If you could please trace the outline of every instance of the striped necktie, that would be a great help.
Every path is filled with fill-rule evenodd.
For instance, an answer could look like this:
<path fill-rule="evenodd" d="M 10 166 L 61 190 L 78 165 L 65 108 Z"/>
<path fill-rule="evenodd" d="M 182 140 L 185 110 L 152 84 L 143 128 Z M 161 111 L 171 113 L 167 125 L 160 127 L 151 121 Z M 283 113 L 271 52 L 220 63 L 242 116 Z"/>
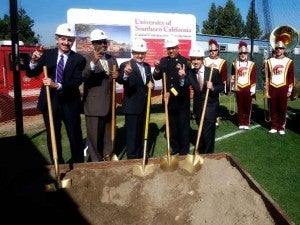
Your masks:
<path fill-rule="evenodd" d="M 146 78 L 145 69 L 143 65 L 142 64 L 138 64 L 139 69 L 143 80 L 144 84 L 146 84 Z"/>
<path fill-rule="evenodd" d="M 63 72 L 64 66 L 64 58 L 62 53 L 60 56 L 60 59 L 57 65 L 57 71 L 56 69 L 57 75 L 56 73 L 57 78 L 57 82 L 60 83 L 62 83 Z"/>

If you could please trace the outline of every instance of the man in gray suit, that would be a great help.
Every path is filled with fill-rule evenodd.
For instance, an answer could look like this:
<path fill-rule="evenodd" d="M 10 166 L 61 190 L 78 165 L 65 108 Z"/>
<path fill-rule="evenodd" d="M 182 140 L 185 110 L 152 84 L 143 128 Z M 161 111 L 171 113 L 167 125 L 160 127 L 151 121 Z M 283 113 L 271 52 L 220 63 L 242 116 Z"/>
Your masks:
<path fill-rule="evenodd" d="M 111 55 L 107 53 L 108 41 L 105 32 L 99 29 L 95 29 L 90 34 L 90 39 L 93 46 L 93 51 L 86 55 L 87 64 L 83 72 L 84 84 L 84 92 L 83 97 L 84 107 L 84 111 L 86 122 L 88 144 L 88 148 L 91 161 L 97 161 L 110 160 L 113 151 L 111 141 L 111 135 L 112 111 L 111 107 L 112 103 L 112 90 L 112 82 L 118 75 L 118 67 L 117 60 Z"/>

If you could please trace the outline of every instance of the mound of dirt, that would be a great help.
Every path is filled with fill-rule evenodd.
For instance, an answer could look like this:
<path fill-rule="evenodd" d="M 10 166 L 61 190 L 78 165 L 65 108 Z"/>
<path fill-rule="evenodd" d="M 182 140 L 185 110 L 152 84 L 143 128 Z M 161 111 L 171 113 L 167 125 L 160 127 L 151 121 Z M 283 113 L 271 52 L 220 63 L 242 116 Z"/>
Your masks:
<path fill-rule="evenodd" d="M 109 167 L 102 169 L 96 169 L 92 167 L 82 168 L 75 168 L 71 171 L 67 173 L 66 178 L 72 178 L 72 188 L 66 189 L 67 193 L 77 206 L 80 213 L 90 225 L 111 224 L 121 225 L 128 224 L 132 225 L 149 224 L 163 225 L 186 224 L 197 225 L 201 224 L 214 225 L 221 225 L 245 224 L 253 225 L 262 224 L 267 225 L 276 224 L 265 205 L 261 196 L 250 187 L 248 183 L 237 169 L 231 165 L 226 158 L 216 159 L 205 158 L 202 169 L 195 174 L 191 174 L 182 169 L 182 161 L 180 161 L 179 168 L 172 172 L 166 172 L 161 170 L 158 164 L 154 164 L 155 170 L 150 175 L 141 177 L 133 175 L 133 165 L 126 165 Z"/>

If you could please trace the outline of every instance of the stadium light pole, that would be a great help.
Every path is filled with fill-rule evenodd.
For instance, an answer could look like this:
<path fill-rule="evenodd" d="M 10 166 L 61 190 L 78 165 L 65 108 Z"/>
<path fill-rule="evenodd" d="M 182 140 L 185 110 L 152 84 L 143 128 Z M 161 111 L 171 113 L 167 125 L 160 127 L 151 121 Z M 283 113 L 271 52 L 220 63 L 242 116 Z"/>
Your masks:
<path fill-rule="evenodd" d="M 23 142 L 24 129 L 23 126 L 22 102 L 21 88 L 20 73 L 20 63 L 19 48 L 18 27 L 18 13 L 17 0 L 10 0 L 10 14 L 11 30 L 12 52 L 13 77 L 14 85 L 14 100 L 15 106 L 16 128 L 16 133 L 17 141 L 19 142 Z"/>

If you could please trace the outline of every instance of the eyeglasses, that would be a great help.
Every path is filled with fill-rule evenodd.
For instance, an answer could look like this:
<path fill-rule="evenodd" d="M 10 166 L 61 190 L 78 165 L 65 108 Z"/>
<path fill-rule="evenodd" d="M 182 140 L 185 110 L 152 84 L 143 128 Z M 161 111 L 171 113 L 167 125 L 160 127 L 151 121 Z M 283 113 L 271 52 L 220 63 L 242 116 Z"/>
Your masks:
<path fill-rule="evenodd" d="M 284 50 L 286 48 L 280 47 L 276 47 L 275 50 L 280 49 L 280 50 Z"/>
<path fill-rule="evenodd" d="M 244 55 L 249 54 L 246 52 L 240 52 L 239 55 L 245 54 Z"/>
<path fill-rule="evenodd" d="M 218 50 L 209 50 L 209 52 L 216 52 Z"/>
<path fill-rule="evenodd" d="M 105 40 L 95 40 L 97 41 L 92 41 L 92 44 L 96 44 L 99 45 L 103 44 L 106 45 L 107 43 L 107 41 Z"/>

